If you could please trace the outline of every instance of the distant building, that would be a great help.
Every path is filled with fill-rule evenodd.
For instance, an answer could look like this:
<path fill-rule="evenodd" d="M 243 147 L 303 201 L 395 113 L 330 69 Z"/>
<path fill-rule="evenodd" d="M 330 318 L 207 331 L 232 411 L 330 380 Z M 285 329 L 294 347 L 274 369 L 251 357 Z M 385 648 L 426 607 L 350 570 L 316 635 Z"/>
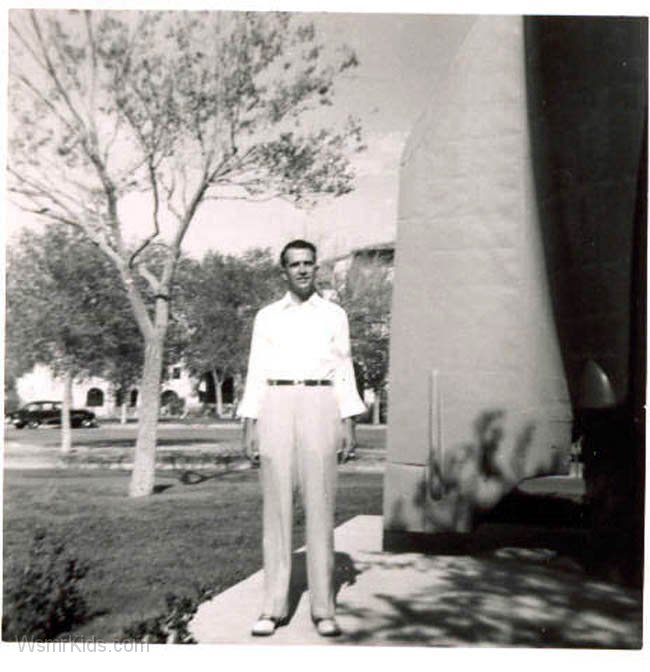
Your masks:
<path fill-rule="evenodd" d="M 321 291 L 326 298 L 334 299 L 336 294 L 336 288 L 341 286 L 352 269 L 356 269 L 379 265 L 387 267 L 392 270 L 394 266 L 395 248 L 395 242 L 383 242 L 352 249 L 349 253 L 320 261 L 319 277 Z"/>
<path fill-rule="evenodd" d="M 91 410 L 100 418 L 117 416 L 121 414 L 122 397 L 120 392 L 106 379 L 99 377 L 91 377 L 73 382 L 72 395 L 72 403 L 74 408 Z M 161 389 L 161 414 L 171 413 L 181 408 L 186 411 L 202 405 L 196 379 L 192 377 L 187 369 L 179 365 L 167 367 Z M 63 380 L 55 377 L 49 367 L 37 364 L 32 370 L 17 379 L 15 387 L 21 404 L 41 400 L 61 401 L 63 397 Z M 136 416 L 140 401 L 138 386 L 133 386 L 126 391 L 126 411 L 128 416 Z"/>

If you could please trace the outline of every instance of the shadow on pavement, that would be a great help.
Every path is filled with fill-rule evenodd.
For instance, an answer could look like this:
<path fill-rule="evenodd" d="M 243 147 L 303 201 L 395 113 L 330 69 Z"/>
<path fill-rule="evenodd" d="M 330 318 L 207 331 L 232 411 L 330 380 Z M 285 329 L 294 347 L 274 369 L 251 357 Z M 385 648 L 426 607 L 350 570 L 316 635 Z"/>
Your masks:
<path fill-rule="evenodd" d="M 292 568 L 289 593 L 289 610 L 288 615 L 289 621 L 293 618 L 303 594 L 308 590 L 306 555 L 304 551 L 294 552 L 292 559 Z M 342 587 L 356 584 L 356 577 L 363 571 L 356 567 L 349 554 L 341 552 L 335 552 L 334 589 L 335 599 Z"/>
<path fill-rule="evenodd" d="M 353 616 L 360 626 L 344 636 L 342 641 L 356 643 L 474 645 L 582 648 L 637 648 L 641 647 L 642 613 L 640 593 L 611 585 L 586 579 L 580 570 L 546 549 L 504 548 L 498 551 L 473 557 L 440 556 L 417 562 L 413 560 L 396 566 L 384 560 L 370 560 L 358 568 L 364 572 L 384 568 L 381 590 L 373 592 L 373 603 L 363 606 L 342 604 L 338 613 Z M 405 576 L 404 569 L 422 576 L 414 589 L 408 593 L 398 587 Z"/>

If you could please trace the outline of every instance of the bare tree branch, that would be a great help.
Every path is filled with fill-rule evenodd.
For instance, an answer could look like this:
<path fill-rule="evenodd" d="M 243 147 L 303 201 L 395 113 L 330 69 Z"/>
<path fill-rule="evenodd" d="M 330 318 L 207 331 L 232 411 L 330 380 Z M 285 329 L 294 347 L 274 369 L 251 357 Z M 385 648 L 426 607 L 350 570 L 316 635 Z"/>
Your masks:
<path fill-rule="evenodd" d="M 204 201 L 222 201 L 226 200 L 231 201 L 243 201 L 251 203 L 263 203 L 282 198 L 283 195 L 281 191 L 275 191 L 277 192 L 272 192 L 263 196 L 256 197 L 251 195 L 242 196 L 230 195 L 224 195 L 214 196 L 208 195 L 204 197 Z"/>
<path fill-rule="evenodd" d="M 160 234 L 159 218 L 159 198 L 157 180 L 154 167 L 151 162 L 148 163 L 150 183 L 152 189 L 154 202 L 153 213 L 153 221 L 154 229 L 153 233 L 144 240 L 141 244 L 131 255 L 129 261 L 129 267 L 132 267 L 135 260 L 138 255 L 145 250 L 148 245 Z"/>
<path fill-rule="evenodd" d="M 90 10 L 84 10 L 84 16 L 91 56 L 90 61 L 91 74 L 90 91 L 89 119 L 93 136 L 98 146 L 98 137 L 96 125 L 96 118 L 95 114 L 96 106 L 97 69 L 98 65 L 97 54 L 97 48 L 94 37 L 91 14 Z"/>
<path fill-rule="evenodd" d="M 161 285 L 160 281 L 150 270 L 146 265 L 140 263 L 137 267 L 138 272 L 147 282 L 154 293 L 158 293 L 161 289 Z"/>
<path fill-rule="evenodd" d="M 176 184 L 175 173 L 172 173 L 171 178 L 171 184 L 167 185 L 162 177 L 160 178 L 159 182 L 165 194 L 166 207 L 175 218 L 180 223 L 183 219 L 181 214 L 176 207 L 174 203 L 174 197 L 176 190 Z"/>
<path fill-rule="evenodd" d="M 73 132 L 77 130 L 59 111 L 45 95 L 28 79 L 23 75 L 17 75 L 16 79 L 22 83 L 27 88 L 43 103 L 47 106 L 64 125 Z"/>
<path fill-rule="evenodd" d="M 38 40 L 45 63 L 47 67 L 47 73 L 56 87 L 57 91 L 65 102 L 69 111 L 75 119 L 80 129 L 84 129 L 85 125 L 84 121 L 72 103 L 69 97 L 66 89 L 61 82 L 56 69 L 51 60 L 34 10 L 30 10 L 30 18 Z"/>
<path fill-rule="evenodd" d="M 19 28 L 10 20 L 9 25 L 11 30 L 16 36 L 22 45 L 28 52 L 32 57 L 35 63 L 45 72 L 47 72 L 47 67 L 45 63 L 40 58 L 37 53 L 29 42 L 23 35 Z"/>
<path fill-rule="evenodd" d="M 37 197 L 43 200 L 49 200 L 57 206 L 72 214 L 73 210 L 63 201 L 68 200 L 74 203 L 74 199 L 68 194 L 64 192 L 60 192 L 53 188 L 49 188 L 47 184 L 42 184 L 33 178 L 29 178 L 21 174 L 12 167 L 8 167 L 8 172 L 12 175 L 22 184 L 26 185 L 30 189 L 26 190 L 16 186 L 9 189 L 15 193 L 23 193 L 28 196 L 33 197 Z"/>

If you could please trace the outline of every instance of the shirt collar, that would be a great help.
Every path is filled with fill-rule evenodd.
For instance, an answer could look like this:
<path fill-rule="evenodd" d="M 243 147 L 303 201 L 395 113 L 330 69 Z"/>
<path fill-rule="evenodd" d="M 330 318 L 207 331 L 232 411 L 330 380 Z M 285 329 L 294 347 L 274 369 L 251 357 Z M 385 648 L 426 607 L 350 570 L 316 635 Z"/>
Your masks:
<path fill-rule="evenodd" d="M 322 297 L 315 291 L 314 291 L 308 300 L 304 302 L 299 302 L 295 300 L 290 292 L 287 292 L 281 300 L 281 306 L 283 309 L 291 307 L 295 307 L 305 305 L 316 307 L 318 303 L 323 301 Z"/>

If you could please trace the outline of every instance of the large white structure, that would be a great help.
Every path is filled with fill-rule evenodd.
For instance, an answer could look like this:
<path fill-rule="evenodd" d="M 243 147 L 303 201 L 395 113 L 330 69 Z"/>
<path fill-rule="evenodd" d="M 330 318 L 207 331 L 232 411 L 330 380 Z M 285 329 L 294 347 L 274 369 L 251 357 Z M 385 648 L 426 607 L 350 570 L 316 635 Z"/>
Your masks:
<path fill-rule="evenodd" d="M 397 259 L 392 316 L 388 462 L 385 475 L 384 522 L 387 530 L 422 532 L 471 530 L 473 508 L 494 505 L 502 495 L 498 479 L 481 472 L 480 460 L 490 452 L 495 473 L 525 476 L 555 471 L 570 444 L 571 409 L 553 317 L 545 269 L 534 191 L 526 100 L 523 18 L 513 17 L 477 17 L 436 89 L 429 106 L 412 133 L 402 158 L 397 245 Z M 454 475 L 454 487 L 442 485 Z"/>

